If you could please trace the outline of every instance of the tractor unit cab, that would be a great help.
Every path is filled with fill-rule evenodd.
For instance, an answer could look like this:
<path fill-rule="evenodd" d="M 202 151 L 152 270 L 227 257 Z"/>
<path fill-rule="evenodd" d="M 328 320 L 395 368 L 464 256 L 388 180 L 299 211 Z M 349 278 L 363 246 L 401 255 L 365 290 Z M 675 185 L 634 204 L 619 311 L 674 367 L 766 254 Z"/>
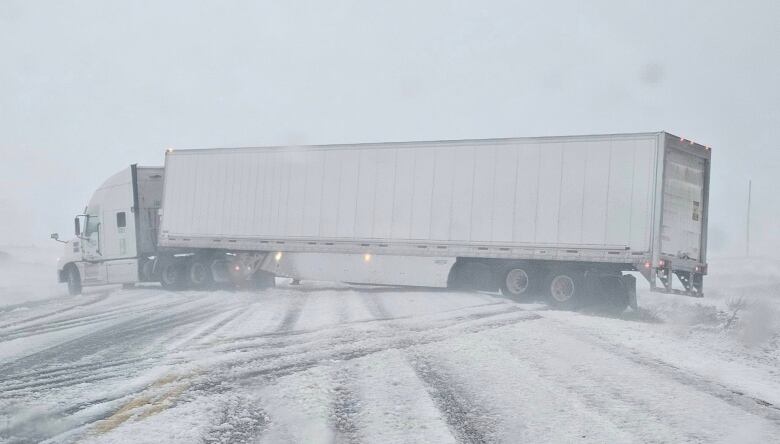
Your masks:
<path fill-rule="evenodd" d="M 82 214 L 77 215 L 74 221 L 74 237 L 64 245 L 64 254 L 58 259 L 58 278 L 60 282 L 67 282 L 70 294 L 79 294 L 82 285 L 129 284 L 144 281 L 144 270 L 148 272 L 157 250 L 157 236 L 163 188 L 163 167 L 143 167 L 132 165 L 109 178 L 96 190 Z M 53 234 L 52 238 L 58 239 L 58 235 Z"/>

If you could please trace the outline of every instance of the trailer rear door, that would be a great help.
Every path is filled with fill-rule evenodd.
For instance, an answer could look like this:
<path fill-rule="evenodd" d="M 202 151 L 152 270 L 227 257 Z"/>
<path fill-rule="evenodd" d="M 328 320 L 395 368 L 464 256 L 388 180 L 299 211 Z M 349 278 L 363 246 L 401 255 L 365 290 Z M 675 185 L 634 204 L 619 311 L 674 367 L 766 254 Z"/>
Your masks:
<path fill-rule="evenodd" d="M 662 254 L 702 261 L 704 219 L 707 211 L 704 193 L 707 163 L 706 159 L 678 146 L 667 139 L 664 167 L 665 168 L 663 192 L 663 210 L 661 232 L 661 250 Z"/>

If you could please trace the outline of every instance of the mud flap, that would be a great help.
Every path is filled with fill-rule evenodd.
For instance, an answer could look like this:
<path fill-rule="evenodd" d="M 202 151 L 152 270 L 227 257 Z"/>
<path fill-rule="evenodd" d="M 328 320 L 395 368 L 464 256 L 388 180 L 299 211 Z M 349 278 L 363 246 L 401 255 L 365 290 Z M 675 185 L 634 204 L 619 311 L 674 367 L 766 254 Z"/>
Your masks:
<path fill-rule="evenodd" d="M 636 291 L 636 278 L 632 275 L 627 274 L 621 276 L 620 279 L 622 286 L 625 288 L 628 299 L 628 303 L 631 308 L 635 310 L 638 308 L 637 296 Z"/>

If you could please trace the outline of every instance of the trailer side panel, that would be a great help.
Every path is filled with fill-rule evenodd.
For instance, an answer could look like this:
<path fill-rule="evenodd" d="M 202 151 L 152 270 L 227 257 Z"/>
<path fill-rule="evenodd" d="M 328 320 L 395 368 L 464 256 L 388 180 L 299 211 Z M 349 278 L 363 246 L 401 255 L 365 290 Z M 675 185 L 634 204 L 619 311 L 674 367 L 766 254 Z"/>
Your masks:
<path fill-rule="evenodd" d="M 613 249 L 634 252 L 649 252 L 652 227 L 655 163 L 658 157 L 658 134 L 627 135 L 418 143 L 351 145 L 278 149 L 228 149 L 175 151 L 167 155 L 161 245 L 187 247 L 195 239 L 204 242 L 263 240 L 334 241 L 366 243 L 391 243 L 483 245 L 538 248 Z"/>

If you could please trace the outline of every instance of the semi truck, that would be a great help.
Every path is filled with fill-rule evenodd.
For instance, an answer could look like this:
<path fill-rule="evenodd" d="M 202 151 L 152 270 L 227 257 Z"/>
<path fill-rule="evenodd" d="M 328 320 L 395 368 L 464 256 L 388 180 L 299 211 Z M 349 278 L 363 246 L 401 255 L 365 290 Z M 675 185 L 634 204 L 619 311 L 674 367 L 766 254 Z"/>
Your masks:
<path fill-rule="evenodd" d="M 75 295 L 85 286 L 158 282 L 166 289 L 209 289 L 218 286 L 265 288 L 274 285 L 275 277 L 366 284 L 499 291 L 513 298 L 543 297 L 555 306 L 569 308 L 595 303 L 621 309 L 636 304 L 636 276 L 645 277 L 652 291 L 702 297 L 707 265 L 706 256 L 711 148 L 664 132 L 622 134 L 416 142 L 166 150 L 164 167 L 130 166 L 104 181 L 75 220 L 75 237 L 68 241 L 58 264 L 58 278 Z"/>

